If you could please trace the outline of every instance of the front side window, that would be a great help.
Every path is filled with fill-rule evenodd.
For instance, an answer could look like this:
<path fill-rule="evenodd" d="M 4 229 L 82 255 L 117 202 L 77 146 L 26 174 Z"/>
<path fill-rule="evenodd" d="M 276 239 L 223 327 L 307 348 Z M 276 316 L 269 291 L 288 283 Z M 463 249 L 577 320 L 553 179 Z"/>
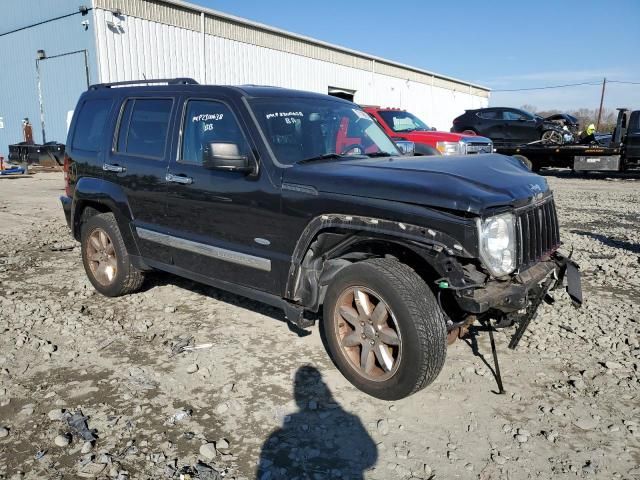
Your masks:
<path fill-rule="evenodd" d="M 154 158 L 164 158 L 173 100 L 169 99 L 128 99 L 122 113 L 117 141 L 117 152 L 126 154 Z"/>
<path fill-rule="evenodd" d="M 400 155 L 397 147 L 378 125 L 362 110 L 353 105 L 327 99 L 315 98 L 272 98 L 252 100 L 251 105 L 261 129 L 277 159 L 280 163 L 289 165 L 298 162 L 328 155 L 349 156 Z"/>
<path fill-rule="evenodd" d="M 203 154 L 208 145 L 212 143 L 231 143 L 238 146 L 238 154 L 247 155 L 250 149 L 239 125 L 231 110 L 224 104 L 216 101 L 198 100 L 190 100 L 187 104 L 184 119 L 182 138 L 182 147 L 180 161 L 202 165 Z"/>
<path fill-rule="evenodd" d="M 104 131 L 106 126 L 107 118 L 111 108 L 112 101 L 108 99 L 91 99 L 84 102 L 78 116 L 72 143 L 74 148 L 81 150 L 94 151 L 99 151 L 101 142 L 104 137 Z"/>
<path fill-rule="evenodd" d="M 508 111 L 508 110 L 503 112 L 503 119 L 509 121 L 528 120 L 532 119 L 530 117 L 522 113 L 514 111 Z"/>
<path fill-rule="evenodd" d="M 395 132 L 429 131 L 430 127 L 416 116 L 406 111 L 378 111 L 379 114 L 390 128 Z"/>

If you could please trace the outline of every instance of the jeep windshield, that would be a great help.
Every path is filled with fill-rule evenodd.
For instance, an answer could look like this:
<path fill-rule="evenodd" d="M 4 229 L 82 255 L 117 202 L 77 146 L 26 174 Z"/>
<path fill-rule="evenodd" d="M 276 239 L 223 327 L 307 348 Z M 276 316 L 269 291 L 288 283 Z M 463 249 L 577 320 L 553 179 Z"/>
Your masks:
<path fill-rule="evenodd" d="M 266 139 L 278 162 L 288 165 L 305 162 L 325 160 L 337 160 L 356 157 L 396 156 L 401 154 L 393 142 L 375 122 L 363 111 L 354 105 L 328 99 L 314 98 L 270 98 L 252 100 L 250 104 Z"/>
<path fill-rule="evenodd" d="M 378 112 L 388 126 L 395 132 L 430 131 L 431 129 L 427 124 L 411 113 L 405 111 L 383 110 Z"/>

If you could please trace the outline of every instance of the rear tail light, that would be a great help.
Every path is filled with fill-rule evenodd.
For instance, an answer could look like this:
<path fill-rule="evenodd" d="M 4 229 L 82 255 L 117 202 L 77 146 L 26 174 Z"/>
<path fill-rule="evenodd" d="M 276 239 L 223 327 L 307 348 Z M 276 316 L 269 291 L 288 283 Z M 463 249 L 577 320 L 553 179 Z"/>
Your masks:
<path fill-rule="evenodd" d="M 71 161 L 69 156 L 65 153 L 63 166 L 65 186 L 65 193 L 67 196 L 71 196 L 70 175 L 70 165 Z"/>

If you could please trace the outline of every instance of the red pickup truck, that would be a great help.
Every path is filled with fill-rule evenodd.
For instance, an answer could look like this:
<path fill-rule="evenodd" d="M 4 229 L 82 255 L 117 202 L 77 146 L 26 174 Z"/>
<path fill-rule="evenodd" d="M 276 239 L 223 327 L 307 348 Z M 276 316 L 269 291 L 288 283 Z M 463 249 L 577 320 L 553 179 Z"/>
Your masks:
<path fill-rule="evenodd" d="M 414 142 L 416 155 L 453 155 L 487 153 L 493 153 L 493 144 L 491 140 L 485 137 L 437 131 L 429 126 L 410 112 L 397 108 L 383 108 L 375 106 L 364 106 L 363 108 L 387 133 L 393 140 L 405 140 Z"/>

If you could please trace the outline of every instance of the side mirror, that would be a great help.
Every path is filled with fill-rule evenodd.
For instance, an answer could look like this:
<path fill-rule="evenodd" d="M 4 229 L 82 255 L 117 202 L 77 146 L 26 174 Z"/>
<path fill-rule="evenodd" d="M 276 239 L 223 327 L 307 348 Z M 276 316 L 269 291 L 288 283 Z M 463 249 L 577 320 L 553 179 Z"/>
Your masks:
<path fill-rule="evenodd" d="M 254 171 L 248 155 L 241 155 L 237 144 L 230 142 L 216 142 L 205 145 L 203 152 L 203 156 L 202 163 L 205 168 L 210 169 L 232 171 L 248 173 Z"/>
<path fill-rule="evenodd" d="M 401 152 L 403 156 L 414 156 L 415 154 L 415 143 L 411 141 L 401 140 L 396 140 L 395 143 L 398 148 Z"/>

